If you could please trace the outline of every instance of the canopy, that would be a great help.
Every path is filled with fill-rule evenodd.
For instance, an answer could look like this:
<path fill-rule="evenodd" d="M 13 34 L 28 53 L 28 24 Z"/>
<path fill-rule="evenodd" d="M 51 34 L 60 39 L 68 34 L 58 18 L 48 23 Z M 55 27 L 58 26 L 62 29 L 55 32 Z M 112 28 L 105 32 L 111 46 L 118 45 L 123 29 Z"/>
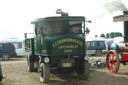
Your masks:
<path fill-rule="evenodd" d="M 113 17 L 113 21 L 116 22 L 124 21 L 128 21 L 128 15 L 121 15 Z"/>

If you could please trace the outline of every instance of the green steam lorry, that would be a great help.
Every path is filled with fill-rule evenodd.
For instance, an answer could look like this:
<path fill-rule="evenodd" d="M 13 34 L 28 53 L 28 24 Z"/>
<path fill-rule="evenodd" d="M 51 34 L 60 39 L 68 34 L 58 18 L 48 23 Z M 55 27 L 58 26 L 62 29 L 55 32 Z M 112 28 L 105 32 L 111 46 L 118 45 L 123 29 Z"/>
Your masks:
<path fill-rule="evenodd" d="M 68 14 L 61 11 L 62 10 L 57 10 L 57 13 L 62 15 L 61 16 L 57 16 L 51 17 L 40 18 L 32 22 L 31 22 L 34 26 L 34 37 L 32 38 L 27 38 L 28 33 L 25 33 L 25 47 L 26 51 L 30 51 L 29 52 L 27 59 L 28 67 L 29 72 L 38 71 L 40 74 L 40 81 L 44 83 L 48 83 L 50 75 L 50 70 L 51 68 L 55 68 L 56 69 L 58 73 L 71 73 L 75 71 L 77 72 L 79 78 L 85 80 L 87 80 L 89 76 L 89 64 L 88 60 L 89 58 L 86 54 L 85 36 L 86 32 L 85 27 L 85 17 L 81 16 L 68 16 Z"/>

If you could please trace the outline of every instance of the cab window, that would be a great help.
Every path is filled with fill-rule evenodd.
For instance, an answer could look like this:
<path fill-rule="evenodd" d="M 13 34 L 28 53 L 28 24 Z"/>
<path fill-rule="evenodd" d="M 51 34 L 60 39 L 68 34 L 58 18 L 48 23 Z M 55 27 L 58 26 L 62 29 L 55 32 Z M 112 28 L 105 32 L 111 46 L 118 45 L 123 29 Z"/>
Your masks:
<path fill-rule="evenodd" d="M 80 21 L 69 21 L 69 33 L 77 34 L 81 34 L 84 33 L 84 22 Z"/>
<path fill-rule="evenodd" d="M 36 25 L 35 23 L 35 32 L 36 36 L 40 36 L 42 34 L 41 29 L 41 23 L 37 23 Z"/>

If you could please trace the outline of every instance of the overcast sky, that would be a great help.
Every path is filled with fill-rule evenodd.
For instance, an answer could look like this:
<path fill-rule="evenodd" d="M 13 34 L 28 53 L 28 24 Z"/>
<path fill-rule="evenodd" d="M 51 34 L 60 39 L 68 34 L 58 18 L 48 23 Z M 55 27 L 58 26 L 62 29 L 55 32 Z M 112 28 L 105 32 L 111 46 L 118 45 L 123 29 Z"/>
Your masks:
<path fill-rule="evenodd" d="M 11 37 L 24 38 L 24 33 L 32 33 L 33 31 L 33 27 L 31 23 L 31 21 L 36 20 L 34 19 L 41 18 L 51 16 L 56 16 L 55 12 L 56 12 L 57 9 L 61 9 L 65 12 L 68 12 L 70 16 L 85 16 L 87 20 L 92 20 L 92 23 L 90 24 L 85 25 L 88 26 L 90 30 L 90 35 L 88 36 L 95 37 L 93 36 L 97 34 L 100 35 L 101 33 L 116 32 L 122 32 L 123 34 L 123 26 L 122 22 L 114 23 L 112 18 L 116 15 L 121 15 L 123 10 L 126 10 L 128 5 L 128 0 L 0 0 L 0 40 L 2 39 Z"/>

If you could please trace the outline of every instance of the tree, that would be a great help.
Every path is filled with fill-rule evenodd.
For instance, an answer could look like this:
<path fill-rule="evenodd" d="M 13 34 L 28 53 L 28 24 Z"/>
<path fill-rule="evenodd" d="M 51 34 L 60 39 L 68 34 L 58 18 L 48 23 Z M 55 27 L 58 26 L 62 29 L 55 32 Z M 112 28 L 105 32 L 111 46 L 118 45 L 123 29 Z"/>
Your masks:
<path fill-rule="evenodd" d="M 119 32 L 117 33 L 118 37 L 122 37 L 122 33 Z"/>
<path fill-rule="evenodd" d="M 107 33 L 106 36 L 106 38 L 109 38 L 109 33 Z"/>
<path fill-rule="evenodd" d="M 114 32 L 111 32 L 110 34 L 110 38 L 114 38 Z"/>
<path fill-rule="evenodd" d="M 120 32 L 112 32 L 110 33 L 106 33 L 106 37 L 105 34 L 102 33 L 100 36 L 100 37 L 107 38 L 111 38 L 118 37 L 122 37 L 122 33 Z M 98 37 L 96 34 L 95 37 Z"/>
<path fill-rule="evenodd" d="M 95 35 L 95 38 L 99 37 L 97 36 L 99 35 Z"/>
<path fill-rule="evenodd" d="M 118 37 L 122 37 L 122 33 L 118 32 L 111 32 L 110 34 L 110 38 Z"/>
<path fill-rule="evenodd" d="M 118 32 L 114 32 L 114 37 L 118 37 Z"/>
<path fill-rule="evenodd" d="M 102 34 L 99 36 L 105 38 L 105 34 Z"/>

